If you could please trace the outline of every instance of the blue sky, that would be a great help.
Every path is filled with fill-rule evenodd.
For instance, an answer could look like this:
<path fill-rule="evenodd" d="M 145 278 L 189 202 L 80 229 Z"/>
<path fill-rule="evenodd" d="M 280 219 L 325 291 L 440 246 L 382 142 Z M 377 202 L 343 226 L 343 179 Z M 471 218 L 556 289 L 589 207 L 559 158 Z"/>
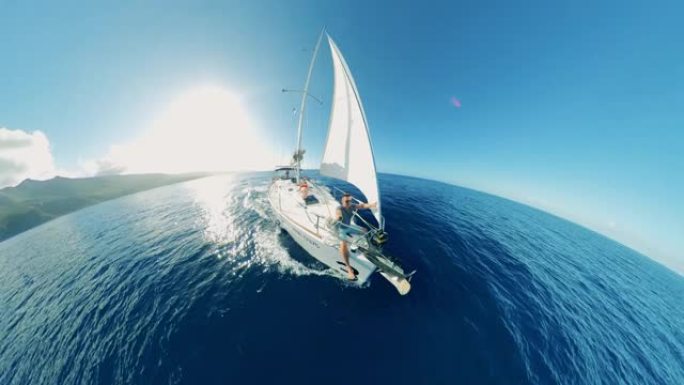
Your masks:
<path fill-rule="evenodd" d="M 111 3 L 111 4 L 0 1 L 0 127 L 30 133 L 39 129 L 47 138 L 56 169 L 73 170 L 108 153 L 112 145 L 134 140 L 176 96 L 199 85 L 217 85 L 237 94 L 265 140 L 282 153 L 294 145 L 293 107 L 297 105 L 297 96 L 278 92 L 282 87 L 301 88 L 312 46 L 324 24 L 346 57 L 360 91 L 372 133 L 378 170 L 436 179 L 489 192 L 536 206 L 597 230 L 643 252 L 677 270 L 684 273 L 684 112 L 684 24 L 680 21 L 684 8 L 681 2 L 569 1 L 454 1 L 426 4 L 414 1 L 276 2 Z M 330 105 L 311 106 L 304 143 L 313 166 L 319 160 Z M 325 47 L 313 75 L 312 93 L 327 101 L 331 91 L 331 63 Z M 460 110 L 449 104 L 452 95 L 463 101 Z"/>

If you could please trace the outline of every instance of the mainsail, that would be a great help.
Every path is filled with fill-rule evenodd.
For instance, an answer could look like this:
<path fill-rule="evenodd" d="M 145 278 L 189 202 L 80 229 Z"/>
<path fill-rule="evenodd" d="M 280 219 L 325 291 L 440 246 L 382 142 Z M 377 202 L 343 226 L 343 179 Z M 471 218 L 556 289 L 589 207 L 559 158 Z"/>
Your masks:
<path fill-rule="evenodd" d="M 377 210 L 373 213 L 382 227 L 380 199 L 377 182 L 374 158 L 366 119 L 355 83 L 345 60 L 333 40 L 328 35 L 328 41 L 331 49 L 334 72 L 334 88 L 328 134 L 324 153 L 320 168 L 321 174 L 346 181 L 354 185 L 365 195 L 368 202 L 377 202 Z"/>

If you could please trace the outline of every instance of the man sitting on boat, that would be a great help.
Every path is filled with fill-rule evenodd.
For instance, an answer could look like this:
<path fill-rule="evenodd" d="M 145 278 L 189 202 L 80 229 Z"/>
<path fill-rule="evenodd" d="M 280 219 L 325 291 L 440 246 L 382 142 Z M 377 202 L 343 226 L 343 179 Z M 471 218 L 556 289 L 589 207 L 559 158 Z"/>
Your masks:
<path fill-rule="evenodd" d="M 299 191 L 301 196 L 305 201 L 309 194 L 309 187 L 307 182 L 303 177 L 300 181 L 299 186 Z"/>
<path fill-rule="evenodd" d="M 314 204 L 319 203 L 318 199 L 313 195 L 312 196 L 309 192 L 309 184 L 306 179 L 302 178 L 300 184 L 298 185 L 299 191 L 300 194 L 303 200 L 306 205 L 310 205 Z"/>
<path fill-rule="evenodd" d="M 352 204 L 352 198 L 349 193 L 345 193 L 341 200 L 341 206 L 338 206 L 336 213 L 336 217 L 339 222 L 338 225 L 338 233 L 341 240 L 340 247 L 340 252 L 347 269 L 348 275 L 348 279 L 352 280 L 356 280 L 356 275 L 349 262 L 348 242 L 352 237 L 353 235 L 362 234 L 363 230 L 355 226 L 350 222 L 355 213 L 359 209 L 371 209 L 377 207 L 377 203 L 366 203 Z"/>

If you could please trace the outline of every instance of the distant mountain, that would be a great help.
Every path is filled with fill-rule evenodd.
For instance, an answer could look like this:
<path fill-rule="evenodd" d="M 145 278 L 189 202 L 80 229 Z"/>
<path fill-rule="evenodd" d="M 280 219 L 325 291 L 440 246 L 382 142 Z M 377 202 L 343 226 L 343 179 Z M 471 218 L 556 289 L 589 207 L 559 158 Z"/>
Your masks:
<path fill-rule="evenodd" d="M 122 196 L 161 186 L 203 177 L 210 175 L 205 173 L 194 173 L 177 175 L 157 174 L 125 175 L 112 175 L 87 178 L 70 178 L 58 177 L 45 181 L 38 181 L 27 179 L 15 187 L 8 187 L 0 190 L 0 241 L 4 240 L 52 219 L 94 204 Z"/>

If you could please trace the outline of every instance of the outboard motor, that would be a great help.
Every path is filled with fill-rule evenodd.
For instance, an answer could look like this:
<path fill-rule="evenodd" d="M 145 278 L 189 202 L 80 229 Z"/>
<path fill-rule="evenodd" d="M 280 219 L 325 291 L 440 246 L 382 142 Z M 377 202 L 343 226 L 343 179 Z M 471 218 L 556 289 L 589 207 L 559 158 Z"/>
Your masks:
<path fill-rule="evenodd" d="M 380 247 L 388 241 L 388 233 L 383 230 L 377 229 L 379 230 L 374 231 L 371 237 L 370 238 L 371 243 L 376 246 Z"/>

